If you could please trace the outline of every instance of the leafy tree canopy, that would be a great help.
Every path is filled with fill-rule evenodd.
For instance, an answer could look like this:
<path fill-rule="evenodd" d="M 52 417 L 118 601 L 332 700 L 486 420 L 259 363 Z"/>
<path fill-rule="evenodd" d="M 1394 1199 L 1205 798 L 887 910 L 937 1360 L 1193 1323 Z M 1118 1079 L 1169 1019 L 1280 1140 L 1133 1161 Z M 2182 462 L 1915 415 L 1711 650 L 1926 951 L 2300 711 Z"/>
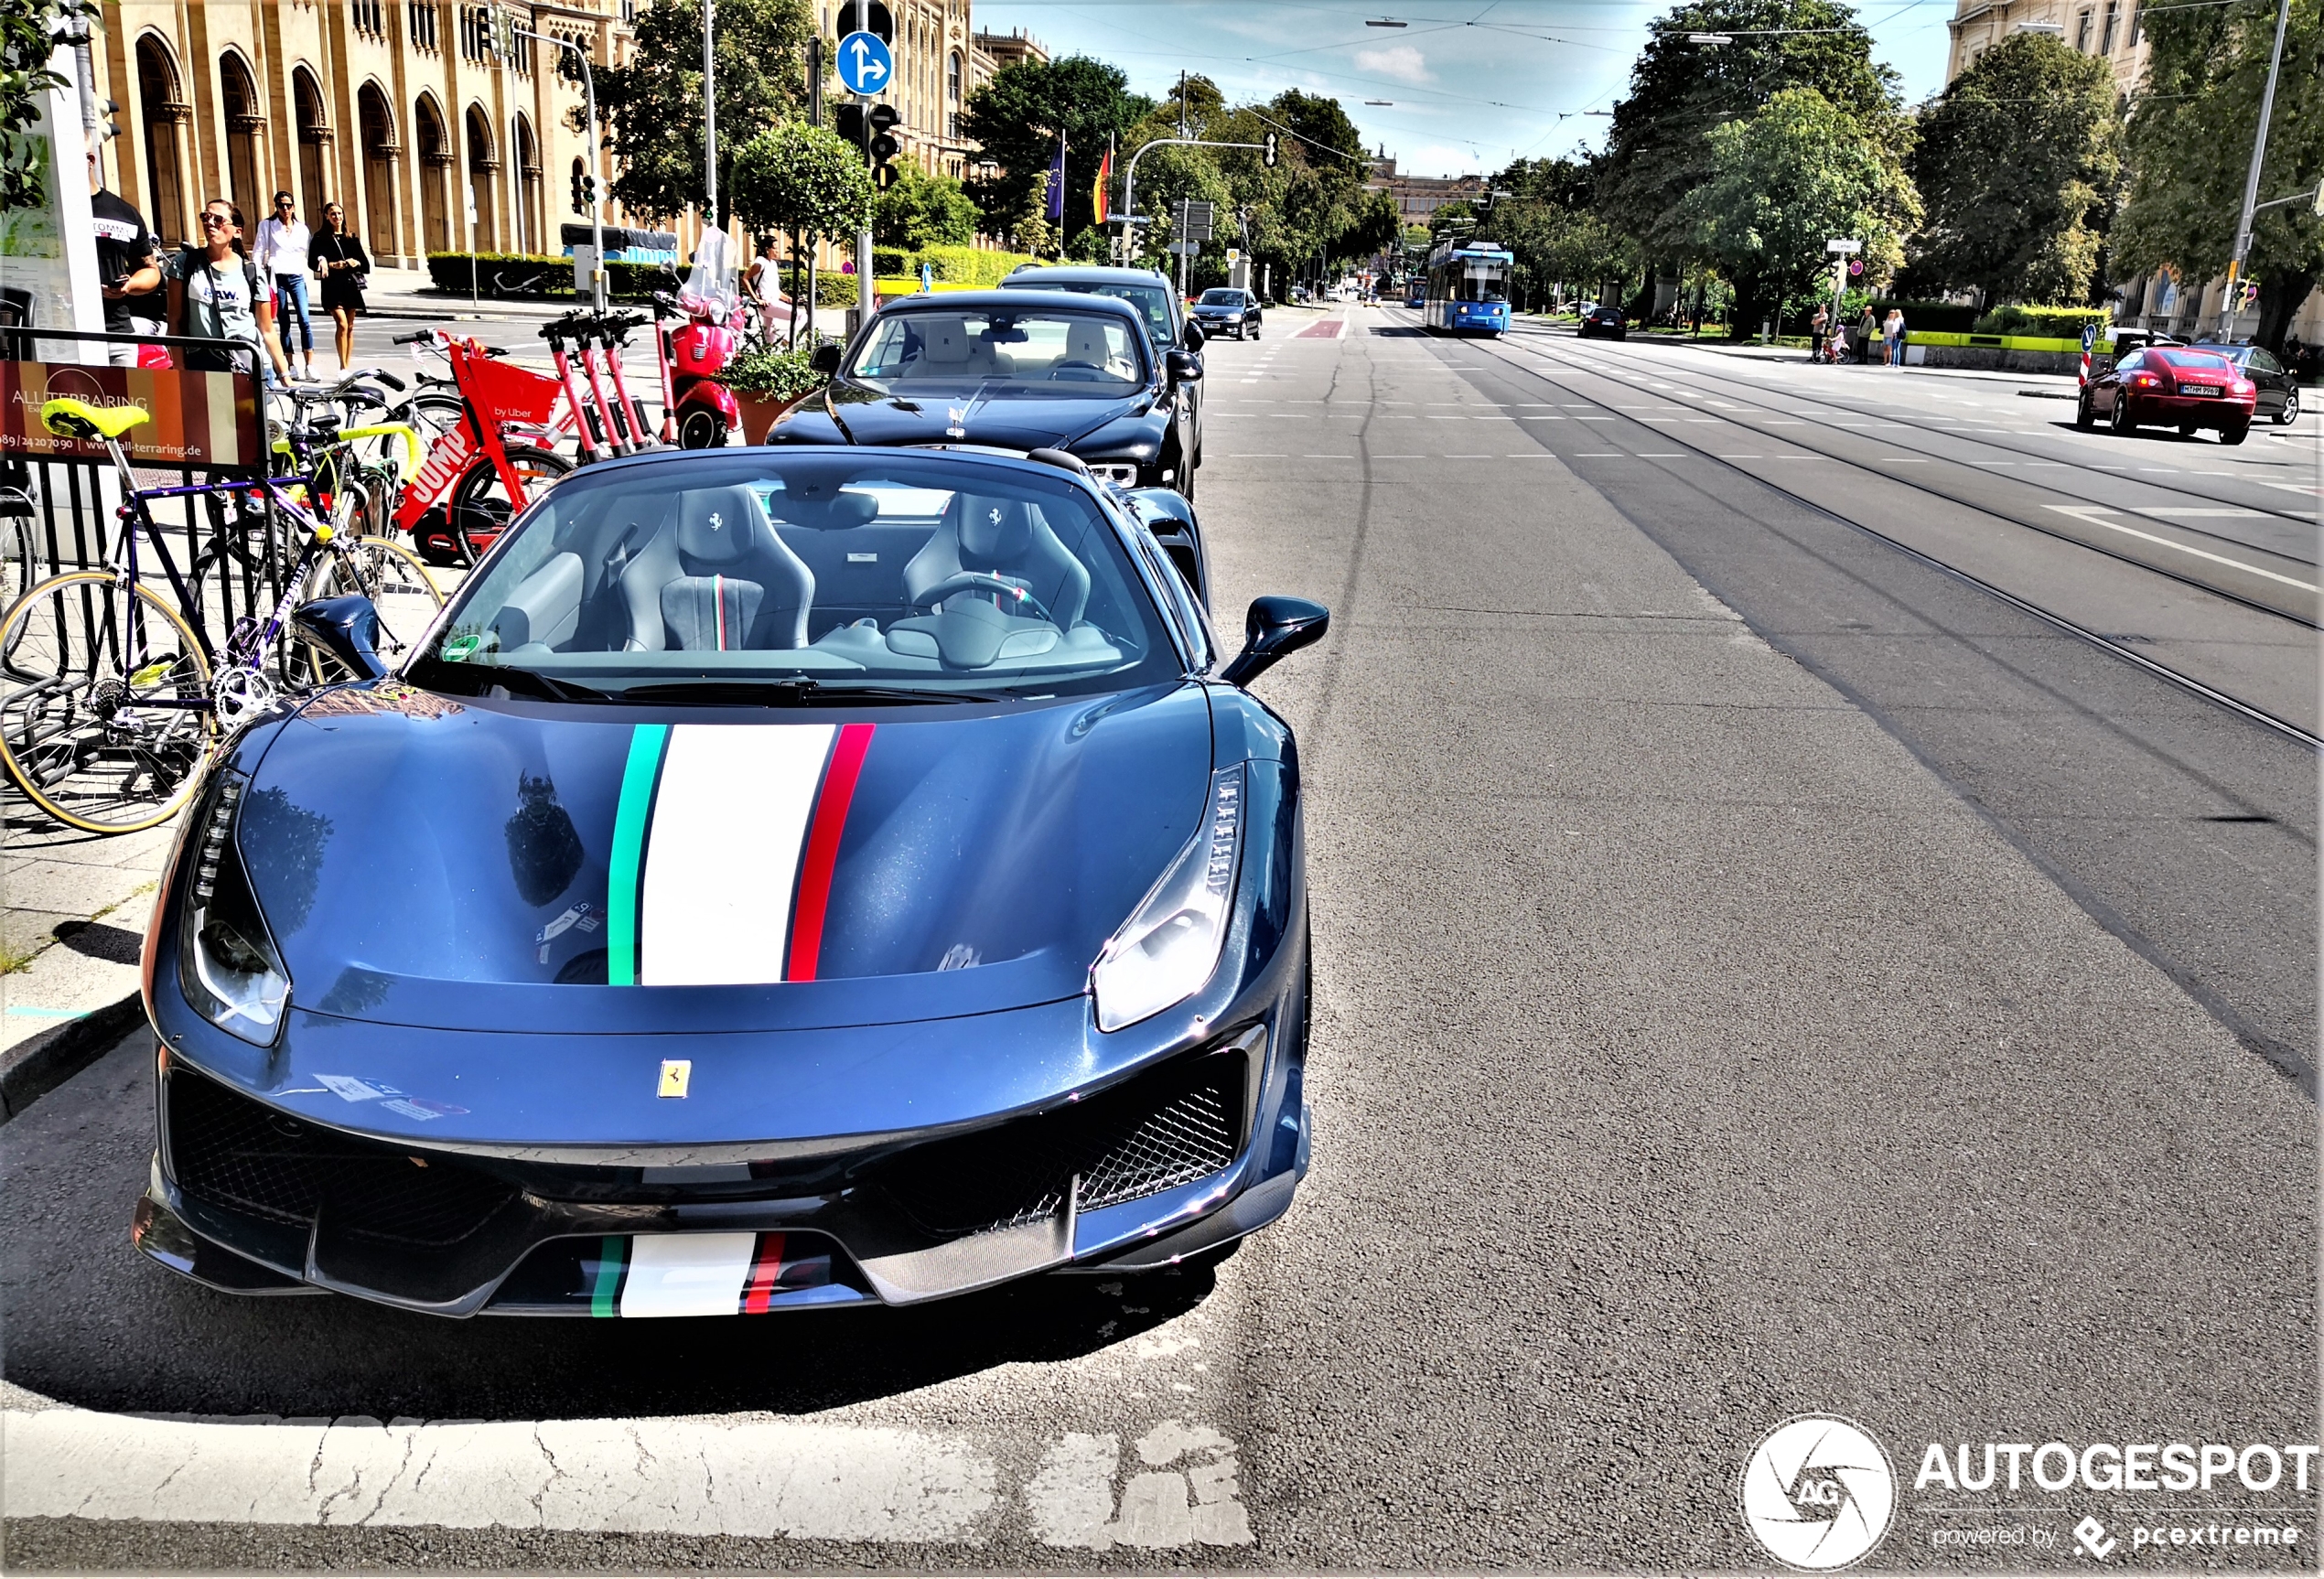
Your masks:
<path fill-rule="evenodd" d="M 2021 31 L 1989 48 L 1921 113 L 1910 168 L 1927 209 L 1926 225 L 1910 245 L 1911 290 L 1921 293 L 1971 286 L 1993 301 L 2072 305 L 2084 301 L 2093 283 L 2111 199 L 2121 169 L 2122 124 L 2111 69 L 2103 58 L 2082 55 L 2053 37 Z"/>
<path fill-rule="evenodd" d="M 877 194 L 873 229 L 877 245 L 919 250 L 934 245 L 970 245 L 974 242 L 980 213 L 960 181 L 942 176 L 931 177 L 908 161 L 897 166 L 901 174 L 894 185 Z"/>
<path fill-rule="evenodd" d="M 1867 282 L 1886 280 L 1902 259 L 1902 239 L 1921 220 L 1919 200 L 1892 151 L 1856 118 L 1809 88 L 1778 92 L 1758 115 L 1720 124 L 1709 134 L 1710 177 L 1682 201 L 1679 216 L 1690 248 L 1715 261 L 1738 293 L 1738 328 L 1755 322 L 1756 313 L 1815 295 L 1831 276 L 1826 242 L 1836 237 L 1860 238 Z"/>
<path fill-rule="evenodd" d="M 1630 95 L 1614 109 L 1600 192 L 1605 216 L 1640 240 L 1652 254 L 1683 254 L 1692 233 L 1677 216 L 1682 200 L 1713 177 L 1713 134 L 1718 127 L 1758 113 L 1781 91 L 1806 88 L 1900 153 L 1909 140 L 1909 124 L 1901 117 L 1895 71 L 1871 61 L 1869 36 L 1842 0 L 1696 0 L 1674 8 L 1659 22 L 1633 68 Z M 1723 47 L 1690 44 L 1689 32 L 1725 32 L 1734 40 Z M 1768 28 L 1835 29 L 1770 34 Z"/>
<path fill-rule="evenodd" d="M 627 64 L 595 67 L 597 100 L 619 166 L 609 193 L 631 215 L 664 222 L 705 203 L 701 0 L 656 0 L 635 19 L 636 49 Z M 715 33 L 717 122 L 720 131 L 720 189 L 728 188 L 737 146 L 754 132 L 797 116 L 804 107 L 804 49 L 817 27 L 809 0 L 717 0 Z"/>
<path fill-rule="evenodd" d="M 972 181 L 967 189 L 984 216 L 986 231 L 1025 239 L 1027 219 L 1039 217 L 1047 174 L 1062 132 L 1069 149 L 1064 232 L 1073 234 L 1094 222 L 1092 186 L 1098 162 L 1110 144 L 1153 110 L 1153 102 L 1129 91 L 1126 76 L 1118 67 L 1083 56 L 1069 56 L 1045 63 L 1028 60 L 1008 65 L 969 94 L 962 117 L 962 134 L 1000 166 L 998 175 Z"/>
<path fill-rule="evenodd" d="M 61 23 L 74 16 L 94 15 L 96 7 L 81 0 L 14 0 L 0 7 L 0 211 L 41 208 L 48 199 L 34 152 L 36 145 L 16 135 L 38 119 L 38 96 L 49 89 L 68 87 L 67 80 L 48 69 Z"/>
<path fill-rule="evenodd" d="M 811 240 L 853 235 L 872 223 L 875 191 L 861 152 L 832 131 L 794 122 L 759 133 L 736 151 L 731 183 L 731 210 L 752 231 L 762 233 L 797 233 Z"/>
<path fill-rule="evenodd" d="M 2151 51 L 2144 90 L 2133 105 L 2127 144 L 2134 176 L 2112 239 L 2115 263 L 2134 270 L 2169 269 L 2183 282 L 2202 281 L 2222 271 L 2230 258 L 2273 39 L 2276 6 L 2264 0 L 2199 8 L 2152 8 L 2145 23 Z M 2259 195 L 2264 202 L 2312 184 L 2324 168 L 2324 21 L 2316 0 L 2293 0 Z M 2279 350 L 2294 313 L 2324 272 L 2324 224 L 2306 203 L 2264 210 L 2256 217 L 2248 277 L 2260 281 L 2261 342 Z"/>

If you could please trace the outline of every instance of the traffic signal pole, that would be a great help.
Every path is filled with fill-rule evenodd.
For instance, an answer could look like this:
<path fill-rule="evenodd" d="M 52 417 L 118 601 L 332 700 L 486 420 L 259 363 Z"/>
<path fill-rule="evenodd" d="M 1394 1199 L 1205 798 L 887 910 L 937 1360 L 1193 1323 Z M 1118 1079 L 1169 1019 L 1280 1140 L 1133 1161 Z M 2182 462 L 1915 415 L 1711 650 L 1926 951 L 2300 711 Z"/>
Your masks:
<path fill-rule="evenodd" d="M 545 35 L 517 24 L 512 12 L 497 5 L 491 16 L 495 68 L 503 63 L 510 50 L 503 40 L 522 36 L 557 50 L 559 59 L 569 59 L 576 65 L 585 95 L 585 118 L 591 166 L 597 166 L 603 155 L 595 104 L 593 73 L 587 53 L 565 38 Z M 591 272 L 592 307 L 601 314 L 607 307 L 607 274 L 604 255 L 602 213 L 605 188 L 594 169 L 588 177 L 587 194 L 595 263 Z"/>
<path fill-rule="evenodd" d="M 1269 133 L 1267 141 L 1259 143 L 1213 141 L 1188 136 L 1150 140 L 1134 152 L 1125 165 L 1123 211 L 1118 218 L 1124 228 L 1124 262 L 1128 262 L 1130 232 L 1137 222 L 1135 200 L 1135 174 L 1137 163 L 1146 152 L 1159 146 L 1180 145 L 1262 150 L 1264 163 L 1271 166 L 1275 164 L 1278 145 L 1274 133 Z"/>
<path fill-rule="evenodd" d="M 867 226 L 857 233 L 855 250 L 855 270 L 858 282 L 858 305 L 859 323 L 867 324 L 875 309 L 875 291 L 872 274 L 873 261 L 873 232 Z M 870 32 L 870 0 L 855 0 L 855 32 Z M 858 98 L 866 106 L 866 115 L 872 96 L 859 94 Z M 870 156 L 866 145 L 866 156 L 868 163 Z"/>
<path fill-rule="evenodd" d="M 2240 284 L 2251 247 L 2260 180 L 2288 17 L 2289 0 L 2280 0 L 2268 74 L 2260 108 L 2254 143 L 2221 309 L 2220 340 L 2231 342 Z"/>

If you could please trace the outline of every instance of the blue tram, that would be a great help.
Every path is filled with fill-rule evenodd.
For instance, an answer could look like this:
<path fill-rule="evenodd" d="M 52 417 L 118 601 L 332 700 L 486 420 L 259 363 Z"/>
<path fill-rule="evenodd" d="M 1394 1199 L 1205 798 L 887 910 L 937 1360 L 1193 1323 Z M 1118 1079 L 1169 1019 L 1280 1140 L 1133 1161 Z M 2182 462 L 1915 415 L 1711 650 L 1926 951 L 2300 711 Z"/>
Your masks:
<path fill-rule="evenodd" d="M 1512 252 L 1488 242 L 1447 241 L 1434 248 L 1427 263 L 1424 324 L 1429 329 L 1458 333 L 1503 334 L 1509 327 L 1508 283 L 1514 262 Z"/>

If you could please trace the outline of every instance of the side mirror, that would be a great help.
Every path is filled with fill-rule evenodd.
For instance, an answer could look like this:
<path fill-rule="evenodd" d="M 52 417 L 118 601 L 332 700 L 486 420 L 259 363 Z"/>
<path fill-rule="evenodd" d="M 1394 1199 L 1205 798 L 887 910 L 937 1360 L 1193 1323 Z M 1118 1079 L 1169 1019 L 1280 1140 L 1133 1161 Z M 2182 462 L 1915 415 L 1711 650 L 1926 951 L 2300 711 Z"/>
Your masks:
<path fill-rule="evenodd" d="M 1174 349 L 1167 353 L 1167 365 L 1170 379 L 1175 383 L 1199 382 L 1203 378 L 1203 364 L 1192 351 Z"/>
<path fill-rule="evenodd" d="M 389 673 L 389 665 L 375 651 L 379 635 L 379 616 L 371 600 L 364 596 L 351 595 L 304 603 L 292 612 L 292 623 L 302 634 L 326 650 L 359 680 L 376 680 Z"/>
<path fill-rule="evenodd" d="M 1269 595 L 1253 600 L 1246 617 L 1246 645 L 1221 672 L 1221 678 L 1230 684 L 1245 685 L 1284 657 L 1321 639 L 1329 628 L 1329 612 L 1326 607 L 1305 598 Z"/>
<path fill-rule="evenodd" d="M 812 371 L 826 376 L 836 374 L 842 364 L 842 349 L 834 344 L 826 344 L 816 347 L 811 355 L 810 365 Z"/>
<path fill-rule="evenodd" d="M 1189 318 L 1185 326 L 1184 345 L 1186 349 L 1199 351 L 1206 342 L 1208 338 L 1198 322 Z"/>

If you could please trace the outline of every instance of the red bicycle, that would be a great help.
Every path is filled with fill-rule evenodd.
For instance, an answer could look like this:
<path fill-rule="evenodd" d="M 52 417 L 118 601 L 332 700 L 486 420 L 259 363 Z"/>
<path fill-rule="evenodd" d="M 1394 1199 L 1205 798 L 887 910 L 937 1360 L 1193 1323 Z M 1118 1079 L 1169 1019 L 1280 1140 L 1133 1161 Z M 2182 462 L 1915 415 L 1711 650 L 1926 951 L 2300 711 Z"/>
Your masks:
<path fill-rule="evenodd" d="M 559 409 L 566 391 L 559 380 L 498 360 L 490 348 L 435 329 L 396 338 L 396 345 L 431 343 L 447 357 L 461 405 L 461 420 L 440 432 L 402 499 L 394 520 L 424 558 L 440 564 L 472 566 L 541 487 L 573 470 L 576 462 L 554 448 L 561 436 L 578 426 L 569 403 Z"/>

